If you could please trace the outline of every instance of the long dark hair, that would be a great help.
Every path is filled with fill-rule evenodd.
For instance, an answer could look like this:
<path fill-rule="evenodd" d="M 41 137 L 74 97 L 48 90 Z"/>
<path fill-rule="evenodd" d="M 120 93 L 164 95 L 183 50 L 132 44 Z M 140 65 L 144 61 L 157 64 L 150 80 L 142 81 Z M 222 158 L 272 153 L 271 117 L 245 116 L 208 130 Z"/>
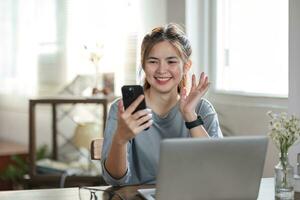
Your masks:
<path fill-rule="evenodd" d="M 185 62 L 184 63 L 188 61 L 191 55 L 192 51 L 190 43 L 185 34 L 182 28 L 179 25 L 172 23 L 167 24 L 167 25 L 159 27 L 153 29 L 150 33 L 146 34 L 142 42 L 141 49 L 141 65 L 144 70 L 146 60 L 153 46 L 160 42 L 165 41 L 167 41 L 171 43 L 180 54 L 181 59 Z M 180 92 L 180 88 L 182 85 L 186 85 L 186 79 L 187 78 L 183 77 L 180 84 L 178 88 L 178 92 Z M 150 84 L 148 83 L 146 79 L 144 81 L 144 90 L 150 88 Z"/>

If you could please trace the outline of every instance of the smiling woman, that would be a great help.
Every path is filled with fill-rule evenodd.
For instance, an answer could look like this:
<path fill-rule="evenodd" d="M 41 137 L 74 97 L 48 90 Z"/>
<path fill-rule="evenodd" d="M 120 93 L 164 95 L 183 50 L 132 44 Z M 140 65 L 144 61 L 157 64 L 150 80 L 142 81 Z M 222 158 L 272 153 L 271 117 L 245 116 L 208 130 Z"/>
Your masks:
<path fill-rule="evenodd" d="M 192 76 L 189 91 L 182 82 L 186 82 L 187 73 L 191 67 L 190 56 L 192 52 L 190 42 L 179 25 L 171 23 L 156 28 L 144 36 L 141 47 L 141 62 L 142 68 L 145 73 L 144 95 L 140 95 L 127 108 L 125 96 L 121 99 L 118 99 L 111 105 L 104 134 L 104 139 L 101 159 L 104 178 L 108 184 L 116 185 L 139 184 L 146 184 L 155 183 L 157 171 L 159 154 L 159 145 L 162 140 L 167 138 L 208 137 L 222 137 L 222 133 L 220 129 L 217 115 L 213 107 L 207 100 L 203 98 L 208 89 L 208 77 L 202 72 L 199 80 L 196 81 L 195 75 Z M 135 112 L 138 106 L 144 99 L 148 107 Z"/>

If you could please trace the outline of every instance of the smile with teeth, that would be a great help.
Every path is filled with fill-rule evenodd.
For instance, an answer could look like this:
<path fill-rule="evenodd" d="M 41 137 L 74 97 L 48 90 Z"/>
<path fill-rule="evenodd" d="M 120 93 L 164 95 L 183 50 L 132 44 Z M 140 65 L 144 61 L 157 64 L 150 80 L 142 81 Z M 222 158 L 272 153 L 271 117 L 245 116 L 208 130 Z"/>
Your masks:
<path fill-rule="evenodd" d="M 154 78 L 160 81 L 166 81 L 172 78 L 170 77 L 156 77 Z"/>
<path fill-rule="evenodd" d="M 157 83 L 161 85 L 167 84 L 169 81 L 170 79 L 171 81 L 172 77 L 153 77 L 155 78 Z"/>

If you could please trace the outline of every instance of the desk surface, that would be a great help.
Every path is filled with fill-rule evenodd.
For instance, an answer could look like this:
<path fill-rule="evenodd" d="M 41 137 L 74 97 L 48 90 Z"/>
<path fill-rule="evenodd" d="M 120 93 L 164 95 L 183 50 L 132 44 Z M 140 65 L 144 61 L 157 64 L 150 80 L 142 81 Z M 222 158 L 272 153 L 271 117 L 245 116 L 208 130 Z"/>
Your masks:
<path fill-rule="evenodd" d="M 79 200 L 79 188 L 64 188 L 62 189 L 52 189 L 30 190 L 12 191 L 8 191 L 0 192 L 0 199 L 3 200 L 37 200 L 41 199 L 46 200 Z M 274 199 L 274 185 L 273 178 L 267 178 L 262 180 L 258 200 L 267 200 Z M 128 186 L 114 189 L 112 190 L 116 191 L 128 200 L 143 200 L 137 193 L 137 189 L 141 188 L 154 187 L 149 185 L 147 186 Z M 300 200 L 300 196 L 299 193 L 296 193 L 295 200 Z M 96 188 L 105 189 L 112 189 L 106 186 L 107 187 L 102 186 Z M 104 198 L 101 200 L 105 200 Z"/>

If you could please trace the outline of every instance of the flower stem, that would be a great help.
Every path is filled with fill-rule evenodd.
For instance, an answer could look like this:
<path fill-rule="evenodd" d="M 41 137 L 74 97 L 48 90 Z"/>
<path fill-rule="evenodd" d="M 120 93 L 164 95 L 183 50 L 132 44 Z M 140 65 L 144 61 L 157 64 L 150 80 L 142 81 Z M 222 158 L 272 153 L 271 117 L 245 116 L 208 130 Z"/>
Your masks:
<path fill-rule="evenodd" d="M 283 179 L 282 181 L 283 187 L 287 187 L 287 166 L 288 162 L 287 153 L 288 152 L 282 151 L 280 157 L 280 161 L 282 166 L 283 172 Z"/>

